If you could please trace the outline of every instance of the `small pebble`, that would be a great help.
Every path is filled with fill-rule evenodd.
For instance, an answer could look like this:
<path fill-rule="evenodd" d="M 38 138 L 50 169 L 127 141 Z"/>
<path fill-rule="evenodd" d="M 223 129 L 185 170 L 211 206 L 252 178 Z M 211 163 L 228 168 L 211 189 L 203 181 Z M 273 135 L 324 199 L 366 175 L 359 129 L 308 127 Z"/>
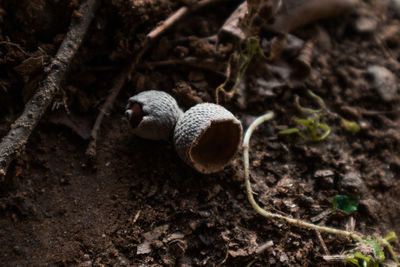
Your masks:
<path fill-rule="evenodd" d="M 382 206 L 379 202 L 374 199 L 370 198 L 362 200 L 361 200 L 359 204 L 359 208 L 362 212 L 364 210 L 367 214 L 373 218 L 377 218 L 381 212 L 380 211 L 382 210 Z"/>
<path fill-rule="evenodd" d="M 355 194 L 361 196 L 366 194 L 368 189 L 367 188 L 364 182 L 361 177 L 360 173 L 355 171 L 350 171 L 345 174 L 340 184 L 343 190 L 347 191 L 348 194 Z"/>
<path fill-rule="evenodd" d="M 314 175 L 315 178 L 327 177 L 335 175 L 334 174 L 334 172 L 328 169 L 324 169 L 322 170 L 317 170 Z"/>
<path fill-rule="evenodd" d="M 286 253 L 282 252 L 280 255 L 280 259 L 279 257 L 281 263 L 287 263 L 289 260 L 288 255 L 287 257 Z"/>
<path fill-rule="evenodd" d="M 334 185 L 334 172 L 328 169 L 324 169 L 322 170 L 317 170 L 314 174 L 314 178 L 315 178 L 318 185 L 324 188 L 332 188 Z"/>
<path fill-rule="evenodd" d="M 137 246 L 137 255 L 148 254 L 152 251 L 150 242 L 146 240 L 145 241 Z"/>
<path fill-rule="evenodd" d="M 374 84 L 373 84 L 378 93 L 384 101 L 389 102 L 393 100 L 396 97 L 398 88 L 397 87 L 396 79 L 394 75 L 391 71 L 384 67 L 376 65 L 373 65 L 368 68 L 367 74 L 371 77 Z"/>
<path fill-rule="evenodd" d="M 355 29 L 360 33 L 371 33 L 375 31 L 377 27 L 377 21 L 373 18 L 364 16 L 359 18 L 358 18 L 355 23 Z"/>

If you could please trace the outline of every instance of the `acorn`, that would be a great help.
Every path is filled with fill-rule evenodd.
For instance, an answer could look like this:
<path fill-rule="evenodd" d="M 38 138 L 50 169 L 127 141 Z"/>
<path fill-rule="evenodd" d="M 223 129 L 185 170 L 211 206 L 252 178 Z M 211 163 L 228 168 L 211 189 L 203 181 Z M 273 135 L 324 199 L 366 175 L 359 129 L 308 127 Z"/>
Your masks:
<path fill-rule="evenodd" d="M 172 96 L 162 91 L 151 90 L 142 92 L 130 98 L 129 97 L 129 102 L 126 108 L 125 114 L 132 128 L 133 133 L 142 138 L 154 140 L 169 140 L 172 136 L 175 125 L 183 113 L 176 101 Z"/>
<path fill-rule="evenodd" d="M 236 154 L 240 146 L 242 138 L 242 126 L 240 121 L 230 112 L 220 105 L 209 103 L 201 103 L 187 110 L 179 119 L 175 127 L 173 138 L 173 142 L 176 150 L 181 159 L 199 172 L 207 174 L 219 171 L 229 164 Z"/>

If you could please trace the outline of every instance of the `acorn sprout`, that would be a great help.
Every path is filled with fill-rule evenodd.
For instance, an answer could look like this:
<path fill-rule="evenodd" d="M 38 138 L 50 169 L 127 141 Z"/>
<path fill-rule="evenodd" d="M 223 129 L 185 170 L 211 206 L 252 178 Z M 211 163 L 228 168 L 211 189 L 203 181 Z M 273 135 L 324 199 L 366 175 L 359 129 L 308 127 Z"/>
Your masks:
<path fill-rule="evenodd" d="M 175 125 L 183 113 L 174 98 L 168 94 L 162 91 L 151 90 L 142 92 L 130 98 L 129 97 L 129 102 L 126 108 L 125 114 L 132 128 L 133 133 L 142 138 L 154 140 L 167 140 L 171 138 L 174 130 Z"/>
<path fill-rule="evenodd" d="M 235 118 L 233 114 L 220 105 L 209 103 L 203 103 L 195 106 L 186 111 L 178 121 L 175 127 L 173 140 L 175 148 L 178 154 L 186 163 L 194 168 L 198 171 L 206 174 L 216 172 L 222 170 L 225 166 L 229 164 L 238 151 L 242 138 L 242 126 L 239 120 Z"/>

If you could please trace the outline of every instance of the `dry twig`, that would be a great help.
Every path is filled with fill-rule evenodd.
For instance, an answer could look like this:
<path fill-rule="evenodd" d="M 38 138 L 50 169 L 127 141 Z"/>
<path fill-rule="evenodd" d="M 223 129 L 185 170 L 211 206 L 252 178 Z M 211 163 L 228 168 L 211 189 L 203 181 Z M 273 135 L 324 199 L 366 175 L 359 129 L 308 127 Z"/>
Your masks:
<path fill-rule="evenodd" d="M 330 255 L 330 253 L 327 247 L 323 238 L 322 237 L 321 233 L 317 230 L 315 231 L 318 239 L 324 252 L 326 255 Z"/>
<path fill-rule="evenodd" d="M 147 37 L 149 39 L 155 39 L 159 37 L 169 29 L 173 26 L 177 24 L 179 22 L 186 16 L 191 13 L 199 11 L 200 9 L 219 2 L 225 1 L 227 0 L 202 0 L 190 7 L 184 6 L 180 8 L 169 16 L 166 20 L 148 34 Z"/>
<path fill-rule="evenodd" d="M 78 11 L 83 15 L 80 19 L 73 18 L 68 31 L 63 41 L 49 67 L 48 74 L 46 78 L 42 81 L 40 86 L 36 92 L 26 105 L 24 110 L 20 117 L 15 121 L 7 135 L 2 140 L 0 144 L 0 176 L 4 177 L 10 164 L 21 152 L 26 144 L 31 133 L 47 110 L 59 88 L 60 83 L 68 69 L 71 62 L 82 42 L 96 11 L 100 4 L 100 0 L 87 0 L 82 3 Z"/>
<path fill-rule="evenodd" d="M 346 259 L 347 255 L 325 255 L 321 257 L 327 262 L 330 263 L 334 264 L 332 263 L 347 263 L 348 261 Z"/>
<path fill-rule="evenodd" d="M 141 51 L 136 58 L 137 59 L 132 61 L 125 70 L 120 73 L 114 81 L 114 85 L 111 90 L 106 100 L 101 108 L 91 132 L 91 140 L 86 151 L 86 155 L 93 159 L 96 155 L 96 152 L 98 133 L 104 117 L 109 111 L 112 108 L 113 104 L 121 89 L 124 85 L 127 78 L 134 70 L 138 61 L 139 61 L 147 46 L 144 46 Z"/>

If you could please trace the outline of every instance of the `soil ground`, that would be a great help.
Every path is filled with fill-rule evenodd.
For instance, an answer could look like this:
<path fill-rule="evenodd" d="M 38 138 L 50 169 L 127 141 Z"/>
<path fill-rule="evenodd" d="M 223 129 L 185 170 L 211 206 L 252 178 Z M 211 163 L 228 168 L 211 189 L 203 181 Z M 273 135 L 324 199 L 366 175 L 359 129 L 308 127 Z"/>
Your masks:
<path fill-rule="evenodd" d="M 207 37 L 214 35 L 238 3 L 237 1 L 216 5 L 193 14 L 171 30 L 147 52 L 116 100 L 113 110 L 105 118 L 100 130 L 96 158 L 90 162 L 85 155 L 91 128 L 115 78 L 131 56 L 135 55 L 147 33 L 174 11 L 188 1 L 152 1 L 104 0 L 100 9 L 54 103 L 33 133 L 23 155 L 13 163 L 4 182 L 0 183 L 0 261 L 2 266 L 105 266 L 247 266 L 324 266 L 328 264 L 321 257 L 326 254 L 316 233 L 267 220 L 254 212 L 248 202 L 245 194 L 243 165 L 241 152 L 225 170 L 211 175 L 201 175 L 183 163 L 169 142 L 143 140 L 133 135 L 123 114 L 128 97 L 138 92 L 153 89 L 164 90 L 177 98 L 179 104 L 185 109 L 199 102 L 214 102 L 214 89 L 222 82 L 231 47 L 229 43 L 223 44 L 217 53 Z M 362 7 L 348 14 L 319 21 L 297 29 L 294 33 L 300 40 L 313 41 L 310 76 L 301 80 L 289 75 L 293 67 L 293 57 L 285 56 L 273 62 L 257 60 L 250 66 L 241 89 L 245 96 L 221 103 L 240 119 L 245 129 L 253 119 L 269 110 L 275 111 L 276 117 L 256 132 L 251 142 L 251 175 L 257 200 L 266 209 L 323 225 L 352 229 L 369 236 L 382 236 L 393 230 L 400 235 L 400 118 L 399 114 L 400 40 L 400 16 L 388 1 L 363 1 Z M 79 1 L 37 0 L 11 1 L 1 0 L 0 5 L 0 41 L 0 75 L 0 137 L 5 135 L 44 76 L 46 65 L 55 54 L 79 5 Z M 294 119 L 304 117 L 295 106 L 294 99 L 297 94 L 303 106 L 316 106 L 307 96 L 306 89 L 310 89 L 324 100 L 329 110 L 361 125 L 361 132 L 354 134 L 345 131 L 340 120 L 331 116 L 321 118 L 331 129 L 331 134 L 321 142 L 307 142 L 295 135 L 279 136 L 277 131 L 296 126 Z M 360 198 L 359 210 L 348 214 L 331 211 L 330 198 L 339 194 Z M 339 254 L 352 247 L 349 240 L 331 235 L 321 234 L 330 254 Z M 167 63 L 190 57 L 195 58 L 198 65 Z M 382 69 L 375 70 L 372 66 L 385 67 L 384 83 L 379 83 Z M 267 43 L 273 36 L 266 34 L 260 37 Z M 394 250 L 400 251 L 400 243 L 394 242 Z M 259 250 L 263 244 L 273 244 L 264 250 Z M 375 23 L 369 29 L 371 18 Z"/>

